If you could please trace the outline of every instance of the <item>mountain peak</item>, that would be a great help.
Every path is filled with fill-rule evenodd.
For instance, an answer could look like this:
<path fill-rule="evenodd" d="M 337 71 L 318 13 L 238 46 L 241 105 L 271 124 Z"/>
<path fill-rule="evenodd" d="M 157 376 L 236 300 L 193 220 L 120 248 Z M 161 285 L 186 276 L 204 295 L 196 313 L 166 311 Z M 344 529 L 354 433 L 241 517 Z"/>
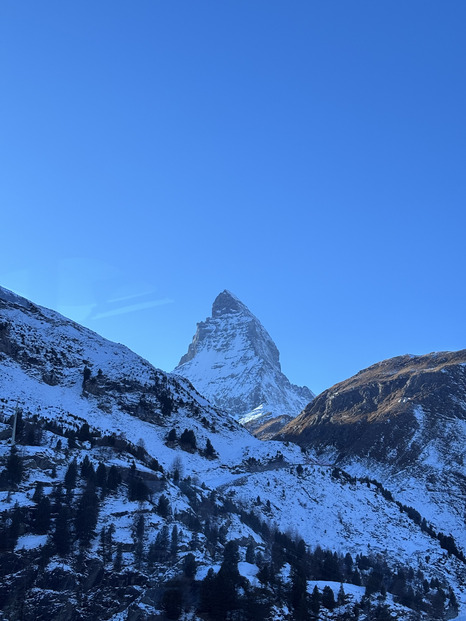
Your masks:
<path fill-rule="evenodd" d="M 237 297 L 227 289 L 218 295 L 213 304 L 211 317 L 198 324 L 197 331 L 187 351 L 174 371 L 190 380 L 200 393 L 207 397 L 210 401 L 242 422 L 248 422 L 251 418 L 263 420 L 261 415 L 294 417 L 313 399 L 313 393 L 307 388 L 292 385 L 282 372 L 279 359 L 279 352 L 273 340 L 257 318 Z"/>
<path fill-rule="evenodd" d="M 234 313 L 235 312 L 248 311 L 247 307 L 232 293 L 226 289 L 218 295 L 214 301 L 212 307 L 212 316 L 213 318 L 228 314 Z"/>

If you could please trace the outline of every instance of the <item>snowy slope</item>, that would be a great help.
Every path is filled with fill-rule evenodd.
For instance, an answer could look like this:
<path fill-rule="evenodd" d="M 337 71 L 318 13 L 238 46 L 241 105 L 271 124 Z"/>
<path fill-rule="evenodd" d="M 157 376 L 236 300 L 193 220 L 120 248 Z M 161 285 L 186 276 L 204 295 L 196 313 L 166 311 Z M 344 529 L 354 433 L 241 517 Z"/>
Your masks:
<path fill-rule="evenodd" d="M 224 291 L 213 301 L 212 316 L 199 324 L 195 335 L 186 355 L 182 357 L 174 372 L 189 379 L 199 392 L 204 395 L 214 404 L 254 430 L 270 419 L 282 416 L 289 417 L 297 415 L 314 396 L 307 387 L 299 387 L 291 384 L 281 371 L 278 350 L 270 336 L 259 321 L 239 299 L 228 291 Z"/>
<path fill-rule="evenodd" d="M 142 442 L 148 452 L 170 473 L 176 467 L 203 486 L 203 494 L 208 495 L 211 490 L 234 501 L 236 505 L 255 512 L 273 528 L 296 533 L 311 549 L 318 545 L 343 553 L 381 555 L 395 568 L 400 565 L 421 569 L 428 578 L 438 578 L 453 587 L 461 604 L 466 607 L 466 571 L 462 562 L 442 549 L 437 539 L 428 536 L 411 520 L 372 486 L 335 476 L 331 462 L 319 464 L 311 450 L 303 452 L 296 445 L 258 440 L 236 421 L 210 405 L 184 378 L 169 375 L 157 369 L 122 345 L 113 343 L 52 311 L 38 307 L 0 288 L 0 380 L 1 418 L 4 425 L 18 405 L 31 415 L 71 426 L 86 421 L 99 432 L 121 434 L 135 444 Z M 117 536 L 122 543 L 131 540 L 131 515 L 142 509 L 127 501 L 113 505 L 109 498 L 102 518 L 104 526 L 112 520 L 117 526 Z M 222 304 L 214 305 L 214 317 L 248 329 L 241 303 L 228 294 L 228 302 L 236 304 L 236 310 Z M 195 431 L 198 449 L 191 452 L 166 442 L 168 431 L 174 428 L 179 436 L 186 427 Z M 228 516 L 228 536 L 234 538 L 257 537 L 233 516 Z M 19 492 L 17 497 L 2 493 L 3 507 L 13 507 L 16 501 L 26 506 L 31 504 L 30 492 Z M 172 503 L 182 511 L 187 502 L 170 482 L 166 488 Z M 50 459 L 53 447 L 27 447 L 30 457 L 36 450 L 38 463 Z M 278 359 L 278 353 L 262 334 L 262 358 Z M 203 451 L 208 439 L 217 453 L 215 459 L 208 459 Z M 0 459 L 6 459 L 9 449 L 6 442 L 0 443 Z M 199 555 L 199 565 L 215 565 L 211 560 Z M 244 355 L 254 370 L 254 362 L 247 347 Z M 26 538 L 17 544 L 27 548 L 35 543 Z M 235 328 L 225 340 L 238 342 Z M 230 368 L 240 368 L 241 355 Z M 138 469 L 143 473 L 145 465 L 138 463 Z M 152 530 L 160 528 L 156 518 Z M 59 453 L 60 459 L 66 460 L 66 453 Z M 219 350 L 216 360 L 220 363 L 222 358 Z M 262 329 L 252 322 L 255 331 Z M 143 511 L 153 511 L 149 505 Z"/>
<path fill-rule="evenodd" d="M 466 533 L 465 529 L 466 499 L 465 493 L 466 467 L 464 456 L 466 441 L 466 350 L 455 352 L 438 352 L 421 356 L 402 356 L 380 362 L 322 393 L 294 420 L 283 429 L 280 436 L 317 451 L 323 459 L 330 459 L 349 472 L 358 476 L 369 476 L 378 480 L 393 492 L 400 501 L 415 508 L 439 530 L 453 535 L 466 554 Z"/>

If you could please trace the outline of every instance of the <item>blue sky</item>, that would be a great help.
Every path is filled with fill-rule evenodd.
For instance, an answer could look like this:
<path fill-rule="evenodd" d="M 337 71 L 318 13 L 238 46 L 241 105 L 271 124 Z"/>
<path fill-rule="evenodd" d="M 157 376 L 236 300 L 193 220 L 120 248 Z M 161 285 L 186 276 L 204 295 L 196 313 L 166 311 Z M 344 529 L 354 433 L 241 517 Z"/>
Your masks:
<path fill-rule="evenodd" d="M 282 1 L 113 1 L 45 2 L 3 0 L 0 6 L 0 73 L 2 80 L 0 140 L 1 284 L 79 321 L 107 337 L 126 344 L 164 370 L 171 370 L 185 351 L 199 322 L 209 315 L 213 298 L 227 287 L 258 316 L 280 349 L 283 369 L 291 379 L 317 392 L 381 359 L 401 354 L 465 348 L 466 104 L 466 6 L 464 2 Z"/>

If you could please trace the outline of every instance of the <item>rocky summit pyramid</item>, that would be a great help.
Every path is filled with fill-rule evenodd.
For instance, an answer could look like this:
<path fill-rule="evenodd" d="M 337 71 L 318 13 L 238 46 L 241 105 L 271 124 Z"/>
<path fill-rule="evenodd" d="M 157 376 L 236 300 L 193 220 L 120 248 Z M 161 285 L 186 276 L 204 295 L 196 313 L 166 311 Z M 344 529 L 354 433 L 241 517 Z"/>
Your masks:
<path fill-rule="evenodd" d="M 190 380 L 196 389 L 218 407 L 224 410 L 262 437 L 276 431 L 298 413 L 315 397 L 308 388 L 293 385 L 281 371 L 278 349 L 270 336 L 260 322 L 236 296 L 226 290 L 217 296 L 212 306 L 212 316 L 198 324 L 196 333 L 186 355 L 182 357 L 174 372 Z"/>

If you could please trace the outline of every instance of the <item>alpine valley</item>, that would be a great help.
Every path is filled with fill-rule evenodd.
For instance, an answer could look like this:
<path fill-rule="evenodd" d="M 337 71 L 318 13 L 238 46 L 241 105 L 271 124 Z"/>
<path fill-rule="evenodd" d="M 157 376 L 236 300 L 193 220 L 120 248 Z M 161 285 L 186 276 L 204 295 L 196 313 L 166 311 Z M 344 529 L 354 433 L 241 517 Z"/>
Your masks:
<path fill-rule="evenodd" d="M 180 620 L 362 620 L 466 618 L 465 466 L 463 461 L 466 436 L 466 352 L 405 356 L 377 364 L 316 397 L 306 388 L 294 387 L 281 372 L 278 351 L 268 333 L 240 300 L 226 290 L 214 301 L 212 317 L 199 324 L 192 344 L 173 374 L 162 372 L 122 345 L 111 342 L 56 313 L 0 288 L 0 615 L 2 621 Z"/>

